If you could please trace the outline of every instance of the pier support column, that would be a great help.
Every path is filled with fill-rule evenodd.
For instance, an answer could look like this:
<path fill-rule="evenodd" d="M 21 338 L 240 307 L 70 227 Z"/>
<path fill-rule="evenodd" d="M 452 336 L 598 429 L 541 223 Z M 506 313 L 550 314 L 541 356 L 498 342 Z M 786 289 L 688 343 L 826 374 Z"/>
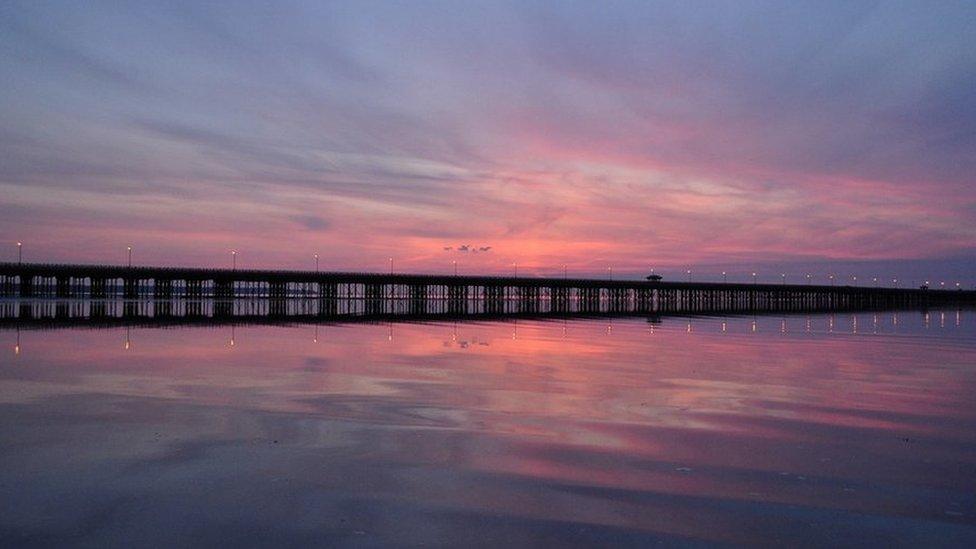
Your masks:
<path fill-rule="evenodd" d="M 337 299 L 338 295 L 338 285 L 334 283 L 318 283 L 318 291 L 320 298 L 327 299 Z"/>
<path fill-rule="evenodd" d="M 318 301 L 318 309 L 317 313 L 319 317 L 334 317 L 338 315 L 338 300 L 334 297 L 330 298 L 320 298 Z"/>
<path fill-rule="evenodd" d="M 154 281 L 154 299 L 168 299 L 172 297 L 172 291 L 173 281 L 166 279 L 158 279 Z"/>
<path fill-rule="evenodd" d="M 569 289 L 565 287 L 549 287 L 550 305 L 550 311 L 555 312 L 567 312 L 569 309 Z"/>
<path fill-rule="evenodd" d="M 483 289 L 483 295 L 485 312 L 492 313 L 500 313 L 505 311 L 505 287 L 501 286 L 485 286 Z"/>
<path fill-rule="evenodd" d="M 229 318 L 234 316 L 234 301 L 223 299 L 214 302 L 214 307 L 213 314 L 215 318 Z"/>
<path fill-rule="evenodd" d="M 106 297 L 106 291 L 107 281 L 102 278 L 90 278 L 90 297 L 96 299 L 102 299 Z"/>
<path fill-rule="evenodd" d="M 425 314 L 427 310 L 428 288 L 424 283 L 419 285 L 413 285 L 409 286 L 410 306 L 410 312 L 413 314 Z"/>
<path fill-rule="evenodd" d="M 363 292 L 364 302 L 364 313 L 367 315 L 376 315 L 380 314 L 384 311 L 385 299 L 384 301 L 385 285 L 373 283 L 364 284 Z"/>
<path fill-rule="evenodd" d="M 186 303 L 185 308 L 185 316 L 190 318 L 203 316 L 203 302 L 199 300 L 194 300 Z"/>
<path fill-rule="evenodd" d="M 90 318 L 95 319 L 99 319 L 104 318 L 108 316 L 108 308 L 106 302 L 93 302 L 90 306 L 90 310 L 89 314 Z"/>
<path fill-rule="evenodd" d="M 63 298 L 67 298 L 71 296 L 71 277 L 56 277 L 56 297 Z"/>
<path fill-rule="evenodd" d="M 123 284 L 123 297 L 126 299 L 134 299 L 138 297 L 139 293 L 139 280 L 135 279 L 125 278 Z"/>
<path fill-rule="evenodd" d="M 148 304 L 140 301 L 135 301 L 133 302 L 127 302 L 123 303 L 123 318 L 140 318 L 148 316 Z"/>
<path fill-rule="evenodd" d="M 172 310 L 173 306 L 172 302 L 165 298 L 160 299 L 157 294 L 157 300 L 154 304 L 154 318 L 170 318 L 173 314 Z"/>
<path fill-rule="evenodd" d="M 453 285 L 448 287 L 448 309 L 450 313 L 457 314 L 462 314 L 467 312 L 468 300 L 468 287 L 463 285 Z"/>
<path fill-rule="evenodd" d="M 380 284 L 369 284 L 364 284 L 364 298 L 369 299 L 380 299 L 384 297 L 384 285 Z"/>
<path fill-rule="evenodd" d="M 579 301 L 579 310 L 586 312 L 596 312 L 600 311 L 600 294 L 601 292 L 599 288 L 584 287 L 578 289 Z"/>
<path fill-rule="evenodd" d="M 628 293 L 627 289 L 613 288 L 608 290 L 609 296 L 609 302 L 608 306 L 610 311 L 617 312 L 621 312 L 627 310 L 628 302 Z"/>
<path fill-rule="evenodd" d="M 518 297 L 518 307 L 521 312 L 534 312 L 538 311 L 539 297 L 539 288 L 535 287 L 517 287 Z"/>
<path fill-rule="evenodd" d="M 269 283 L 269 290 L 268 290 L 270 298 L 280 299 L 288 297 L 288 287 L 286 282 L 273 281 Z"/>
<path fill-rule="evenodd" d="M 185 280 L 185 295 L 187 298 L 198 299 L 202 298 L 203 294 L 203 280 Z"/>
<path fill-rule="evenodd" d="M 638 289 L 635 293 L 635 306 L 637 311 L 642 312 L 651 312 L 653 309 L 653 290 L 649 289 Z"/>
<path fill-rule="evenodd" d="M 233 299 L 235 296 L 235 291 L 234 282 L 230 280 L 219 280 L 214 282 L 214 297 L 218 299 Z"/>
<path fill-rule="evenodd" d="M 281 293 L 269 298 L 269 306 L 268 315 L 271 317 L 283 317 L 287 316 L 288 310 L 288 302 Z"/>
<path fill-rule="evenodd" d="M 463 285 L 453 285 L 448 287 L 448 300 L 468 300 L 468 287 Z"/>
<path fill-rule="evenodd" d="M 21 297 L 34 297 L 35 289 L 34 282 L 34 278 L 30 276 L 21 276 L 19 282 L 19 292 Z"/>

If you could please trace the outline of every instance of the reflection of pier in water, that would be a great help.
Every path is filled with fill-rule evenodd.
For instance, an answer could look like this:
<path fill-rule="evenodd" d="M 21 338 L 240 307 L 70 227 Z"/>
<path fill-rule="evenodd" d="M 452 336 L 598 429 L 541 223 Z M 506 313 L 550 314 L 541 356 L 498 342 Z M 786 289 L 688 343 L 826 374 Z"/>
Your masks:
<path fill-rule="evenodd" d="M 0 299 L 0 327 L 39 328 L 77 326 L 103 327 L 120 326 L 174 326 L 187 325 L 410 321 L 467 320 L 485 320 L 511 318 L 551 318 L 639 316 L 652 319 L 669 316 L 710 315 L 791 314 L 836 312 L 839 308 L 806 306 L 802 303 L 773 302 L 771 307 L 657 307 L 635 300 L 622 303 L 606 300 L 590 303 L 560 303 L 539 299 L 530 303 L 517 299 L 492 304 L 479 300 L 426 299 L 316 298 L 161 299 L 157 300 L 29 299 Z M 904 310 L 904 307 L 848 307 L 839 310 L 862 311 Z"/>
<path fill-rule="evenodd" d="M 320 329 L 345 323 L 367 323 L 388 325 L 387 341 L 395 341 L 394 327 L 401 323 L 424 322 L 454 324 L 450 337 L 443 342 L 445 346 L 464 348 L 490 345 L 490 341 L 459 338 L 458 327 L 462 322 L 484 320 L 509 321 L 512 341 L 519 339 L 519 320 L 560 322 L 564 338 L 571 320 L 605 322 L 604 335 L 614 337 L 614 320 L 646 319 L 647 333 L 652 334 L 667 325 L 690 334 L 702 328 L 716 335 L 740 336 L 774 332 L 839 335 L 877 334 L 900 331 L 907 322 L 908 329 L 941 330 L 961 327 L 964 309 L 859 311 L 817 313 L 809 312 L 787 312 L 776 314 L 707 315 L 627 313 L 608 311 L 598 313 L 554 312 L 540 313 L 514 312 L 503 314 L 493 312 L 463 316 L 450 313 L 417 315 L 409 314 L 352 314 L 329 316 L 302 314 L 274 316 L 245 313 L 234 316 L 207 316 L 214 305 L 201 302 L 185 303 L 191 312 L 188 316 L 153 316 L 145 314 L 152 302 L 104 302 L 105 316 L 93 318 L 83 315 L 83 303 L 35 302 L 31 304 L 49 312 L 53 309 L 70 316 L 33 316 L 29 318 L 0 318 L 0 331 L 13 335 L 13 355 L 24 354 L 22 332 L 80 328 L 124 331 L 121 347 L 127 351 L 154 329 L 205 327 L 227 329 L 223 336 L 218 336 L 218 344 L 234 347 L 241 341 L 237 327 L 256 326 L 307 327 L 313 331 L 308 334 L 314 344 L 320 342 Z M 142 337 L 137 338 L 137 329 L 146 329 Z"/>

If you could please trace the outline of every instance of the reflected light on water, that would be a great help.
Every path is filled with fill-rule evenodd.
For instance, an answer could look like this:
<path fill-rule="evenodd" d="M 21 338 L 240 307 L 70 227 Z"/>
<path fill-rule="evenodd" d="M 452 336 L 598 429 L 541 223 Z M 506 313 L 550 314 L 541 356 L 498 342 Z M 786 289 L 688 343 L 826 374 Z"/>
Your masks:
<path fill-rule="evenodd" d="M 926 331 L 928 316 L 914 313 L 886 323 L 875 313 L 852 315 L 848 332 L 833 334 L 833 316 L 804 315 L 804 331 L 788 329 L 800 317 L 690 318 L 395 324 L 363 324 L 308 326 L 232 326 L 229 350 L 225 332 L 208 328 L 126 329 L 121 352 L 116 330 L 2 332 L 20 357 L 0 363 L 0 436 L 0 484 L 8 496 L 0 509 L 0 526 L 12 541 L 38 539 L 55 530 L 62 544 L 105 545 L 117 534 L 135 540 L 143 528 L 164 545 L 235 538 L 239 524 L 251 524 L 281 544 L 319 543 L 381 545 L 479 545 L 484 531 L 513 545 L 643 545 L 654 542 L 829 544 L 839 539 L 854 545 L 917 543 L 965 546 L 976 539 L 976 368 L 976 333 L 961 319 L 968 312 L 953 312 L 957 322 Z M 871 321 L 874 333 L 861 336 L 857 323 Z"/>

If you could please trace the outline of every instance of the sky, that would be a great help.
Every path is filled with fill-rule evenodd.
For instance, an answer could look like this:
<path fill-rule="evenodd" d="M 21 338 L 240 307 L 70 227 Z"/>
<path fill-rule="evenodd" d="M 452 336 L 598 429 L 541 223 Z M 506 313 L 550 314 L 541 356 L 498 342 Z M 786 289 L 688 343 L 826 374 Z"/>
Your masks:
<path fill-rule="evenodd" d="M 0 241 L 0 260 L 17 260 L 16 241 L 23 241 L 24 261 L 121 263 L 130 244 L 136 264 L 229 265 L 235 249 L 240 267 L 312 268 L 316 252 L 323 270 L 389 270 L 432 272 L 492 273 L 549 274 L 638 277 L 652 269 L 671 278 L 716 279 L 724 269 L 731 279 L 815 277 L 928 279 L 976 285 L 976 6 L 971 2 L 709 2 L 466 2 L 166 2 L 32 2 L 0 4 Z"/>

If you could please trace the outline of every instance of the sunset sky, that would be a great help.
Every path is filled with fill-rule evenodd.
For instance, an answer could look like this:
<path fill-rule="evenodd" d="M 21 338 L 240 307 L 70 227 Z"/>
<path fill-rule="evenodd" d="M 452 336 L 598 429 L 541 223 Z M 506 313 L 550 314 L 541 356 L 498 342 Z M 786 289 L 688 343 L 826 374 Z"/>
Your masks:
<path fill-rule="evenodd" d="M 639 276 L 652 267 L 675 278 L 690 269 L 704 280 L 725 269 L 741 280 L 753 270 L 778 281 L 779 272 L 894 277 L 976 282 L 976 6 L 971 2 L 532 2 L 508 2 L 4 2 L 0 7 L 0 235 L 0 261 L 16 260 L 15 241 L 24 241 L 24 261 L 121 262 L 130 244 L 137 264 L 229 265 L 233 249 L 244 267 L 310 268 L 317 252 L 324 270 L 387 270 L 392 256 L 398 270 L 446 272 L 456 260 L 462 272 L 539 274 L 567 271 L 581 275 Z"/>

